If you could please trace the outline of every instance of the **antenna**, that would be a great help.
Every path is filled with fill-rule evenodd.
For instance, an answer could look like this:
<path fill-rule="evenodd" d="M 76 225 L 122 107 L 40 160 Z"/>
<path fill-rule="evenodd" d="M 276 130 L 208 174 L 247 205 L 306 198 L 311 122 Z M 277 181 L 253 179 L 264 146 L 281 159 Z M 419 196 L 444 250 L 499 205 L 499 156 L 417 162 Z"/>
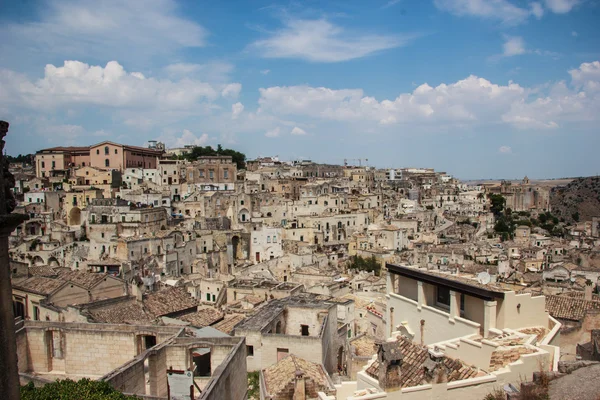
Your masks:
<path fill-rule="evenodd" d="M 477 280 L 480 284 L 484 284 L 485 285 L 491 282 L 491 277 L 489 273 L 484 271 L 485 272 L 480 272 L 477 276 Z"/>

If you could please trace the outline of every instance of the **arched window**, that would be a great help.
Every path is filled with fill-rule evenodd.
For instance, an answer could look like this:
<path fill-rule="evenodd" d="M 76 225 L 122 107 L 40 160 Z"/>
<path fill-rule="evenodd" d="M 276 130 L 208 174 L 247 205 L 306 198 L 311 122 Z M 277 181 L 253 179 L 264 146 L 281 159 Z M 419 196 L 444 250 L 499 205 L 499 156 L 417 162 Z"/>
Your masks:
<path fill-rule="evenodd" d="M 104 151 L 105 155 L 108 155 L 109 153 L 109 147 L 107 146 L 105 146 Z"/>
<path fill-rule="evenodd" d="M 110 162 L 108 158 L 106 159 L 105 160 L 105 167 L 109 167 L 110 166 Z"/>

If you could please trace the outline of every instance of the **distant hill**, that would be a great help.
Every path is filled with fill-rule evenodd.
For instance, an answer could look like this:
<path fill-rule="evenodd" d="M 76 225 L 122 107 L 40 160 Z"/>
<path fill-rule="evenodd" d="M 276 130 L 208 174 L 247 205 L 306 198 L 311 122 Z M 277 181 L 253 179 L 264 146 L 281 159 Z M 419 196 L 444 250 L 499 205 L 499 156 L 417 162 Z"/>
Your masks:
<path fill-rule="evenodd" d="M 584 178 L 578 178 L 563 186 L 557 186 L 552 189 L 550 199 L 553 214 L 563 221 L 569 223 L 592 220 L 590 219 L 595 216 L 600 216 L 600 177 L 588 177 Z"/>

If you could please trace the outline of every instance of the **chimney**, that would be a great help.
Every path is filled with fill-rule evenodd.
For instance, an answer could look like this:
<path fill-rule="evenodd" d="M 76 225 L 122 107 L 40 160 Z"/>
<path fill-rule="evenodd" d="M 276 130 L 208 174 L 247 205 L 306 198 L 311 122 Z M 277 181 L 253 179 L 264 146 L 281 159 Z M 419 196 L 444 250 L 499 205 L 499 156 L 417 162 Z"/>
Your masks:
<path fill-rule="evenodd" d="M 300 371 L 296 371 L 296 384 L 293 397 L 294 400 L 305 400 L 307 399 L 306 394 L 306 386 L 305 379 L 302 372 Z"/>
<path fill-rule="evenodd" d="M 132 285 L 132 296 L 133 294 L 136 298 L 136 300 L 141 302 L 143 299 L 143 293 L 142 286 L 144 285 L 139 285 L 134 282 Z"/>
<path fill-rule="evenodd" d="M 584 299 L 586 300 L 590 300 L 590 302 L 593 298 L 593 286 L 592 282 L 588 280 L 586 283 L 584 290 Z"/>

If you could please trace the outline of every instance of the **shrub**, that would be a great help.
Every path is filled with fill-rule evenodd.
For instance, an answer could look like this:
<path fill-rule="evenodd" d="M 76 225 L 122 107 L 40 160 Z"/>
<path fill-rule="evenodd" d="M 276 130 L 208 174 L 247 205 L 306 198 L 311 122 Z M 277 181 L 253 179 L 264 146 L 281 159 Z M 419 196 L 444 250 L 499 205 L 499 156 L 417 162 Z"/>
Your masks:
<path fill-rule="evenodd" d="M 132 396 L 127 396 L 115 389 L 104 381 L 95 381 L 85 378 L 76 382 L 70 379 L 62 380 L 47 384 L 42 387 L 36 388 L 32 382 L 21 387 L 21 400 L 53 400 L 57 399 L 66 400 L 134 400 L 139 398 Z"/>

